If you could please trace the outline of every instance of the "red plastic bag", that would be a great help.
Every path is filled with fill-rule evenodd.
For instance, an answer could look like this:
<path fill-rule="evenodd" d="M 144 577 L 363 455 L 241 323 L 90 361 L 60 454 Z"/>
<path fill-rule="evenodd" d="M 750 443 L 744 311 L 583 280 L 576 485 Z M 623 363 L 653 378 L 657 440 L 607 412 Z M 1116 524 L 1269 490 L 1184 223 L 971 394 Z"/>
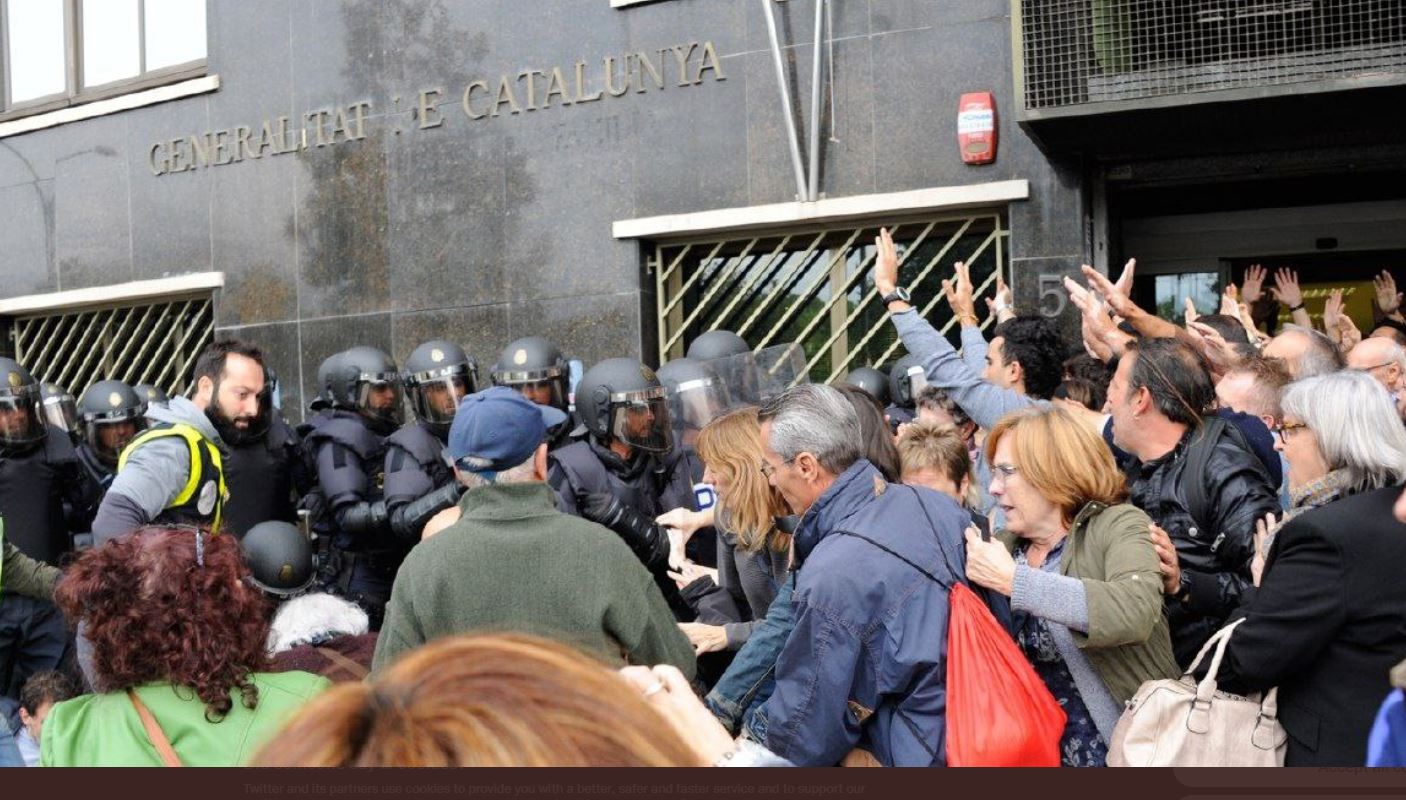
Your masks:
<path fill-rule="evenodd" d="M 992 615 L 981 599 L 960 582 L 950 591 L 949 606 L 946 737 L 948 766 L 995 767 L 999 766 L 1058 767 L 1061 763 L 1059 745 L 1066 722 L 1066 714 L 1007 632 Z"/>

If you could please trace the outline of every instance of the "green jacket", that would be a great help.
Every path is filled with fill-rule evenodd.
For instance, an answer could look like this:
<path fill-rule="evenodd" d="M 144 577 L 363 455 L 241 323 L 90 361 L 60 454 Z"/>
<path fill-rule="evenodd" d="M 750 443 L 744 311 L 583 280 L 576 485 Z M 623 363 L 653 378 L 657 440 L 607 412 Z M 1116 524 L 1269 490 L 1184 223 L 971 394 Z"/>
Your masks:
<path fill-rule="evenodd" d="M 152 714 L 184 766 L 242 766 L 309 700 L 332 685 L 326 678 L 297 671 L 273 674 L 255 672 L 251 677 L 258 690 L 258 706 L 252 710 L 245 707 L 238 692 L 232 690 L 233 709 L 218 723 L 207 722 L 205 705 L 190 690 L 163 683 L 150 683 L 134 689 Z M 41 766 L 163 766 L 135 709 L 125 691 L 86 695 L 55 705 L 43 725 L 41 740 Z"/>
<path fill-rule="evenodd" d="M 0 559 L 0 588 L 13 593 L 45 600 L 52 600 L 55 586 L 61 574 L 60 570 L 45 563 L 30 558 L 5 540 L 4 535 L 3 519 L 0 519 L 0 546 L 3 550 L 3 555 Z"/>
<path fill-rule="evenodd" d="M 1089 628 L 1087 634 L 1070 629 L 1074 640 L 1118 702 L 1127 702 L 1145 681 L 1182 675 L 1174 659 L 1167 620 L 1163 612 L 1163 595 L 1158 558 L 1149 535 L 1150 518 L 1142 511 L 1129 504 L 1110 506 L 1090 502 L 1074 518 L 1058 568 L 1062 575 L 1080 579 L 1086 591 Z M 1021 539 L 1004 530 L 998 535 L 1013 553 Z"/>
<path fill-rule="evenodd" d="M 460 500 L 461 517 L 455 524 L 415 546 L 402 564 L 394 582 L 373 662 L 373 671 L 380 671 L 400 654 L 439 637 L 472 632 L 508 631 L 542 636 L 569 643 L 614 664 L 673 664 L 691 678 L 695 670 L 695 655 L 649 572 L 616 534 L 595 523 L 557 511 L 553 491 L 545 482 L 472 487 Z"/>

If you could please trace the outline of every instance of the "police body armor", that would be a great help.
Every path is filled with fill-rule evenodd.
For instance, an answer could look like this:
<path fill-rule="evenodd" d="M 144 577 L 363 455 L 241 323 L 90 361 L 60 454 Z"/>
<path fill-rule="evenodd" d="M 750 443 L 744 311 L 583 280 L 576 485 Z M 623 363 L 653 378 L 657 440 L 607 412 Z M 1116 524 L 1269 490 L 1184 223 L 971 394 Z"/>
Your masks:
<path fill-rule="evenodd" d="M 297 435 L 280 414 L 274 413 L 262 439 L 239 446 L 231 445 L 225 471 L 232 501 L 226 513 L 226 524 L 229 531 L 242 538 L 253 526 L 266 521 L 296 522 L 297 518 L 295 498 L 296 476 L 302 468 L 302 453 Z"/>
<path fill-rule="evenodd" d="M 101 497 L 80 462 L 67 432 L 49 428 L 43 441 L 26 451 L 0 450 L 0 506 L 11 543 L 29 557 L 54 565 L 72 546 L 70 531 L 87 531 Z"/>
<path fill-rule="evenodd" d="M 118 462 L 119 473 L 134 451 L 146 443 L 161 438 L 179 438 L 185 441 L 190 453 L 190 473 L 181 491 L 168 504 L 154 521 L 168 523 L 198 525 L 217 533 L 221 531 L 224 507 L 228 494 L 224 471 L 223 455 L 216 444 L 191 425 L 183 423 L 160 423 L 143 431 L 124 449 Z"/>
<path fill-rule="evenodd" d="M 78 446 L 76 450 L 76 456 L 89 478 L 95 485 L 99 495 L 97 504 L 101 505 L 101 498 L 106 492 L 115 477 L 116 472 L 108 468 L 86 443 Z"/>
<path fill-rule="evenodd" d="M 559 510 L 590 518 L 588 508 L 592 497 L 611 496 L 642 523 L 649 524 L 666 509 L 661 500 L 671 488 L 675 497 L 681 498 L 681 486 L 672 476 L 686 473 L 686 469 L 666 471 L 655 456 L 637 450 L 629 462 L 588 437 L 549 454 L 551 465 L 549 482 L 557 493 Z M 694 613 L 681 596 L 677 586 L 667 575 L 667 549 L 652 548 L 637 536 L 625 536 L 625 540 L 651 573 L 670 607 L 681 621 L 693 620 Z M 606 526 L 621 533 L 617 526 L 603 522 Z"/>
<path fill-rule="evenodd" d="M 420 420 L 402 427 L 388 439 L 385 460 L 385 502 L 393 533 L 403 541 L 413 545 L 419 538 L 426 522 L 437 513 L 457 503 L 463 492 L 444 456 L 445 443 L 435 434 L 435 427 Z"/>
<path fill-rule="evenodd" d="M 338 512 L 356 503 L 379 504 L 384 499 L 384 460 L 386 441 L 369 429 L 359 414 L 352 411 L 339 410 L 332 412 L 329 419 L 309 434 L 307 443 L 316 457 L 318 481 L 334 531 L 333 548 L 348 552 L 381 552 L 404 549 L 391 538 L 388 526 L 373 523 L 364 530 L 354 532 L 335 522 Z"/>

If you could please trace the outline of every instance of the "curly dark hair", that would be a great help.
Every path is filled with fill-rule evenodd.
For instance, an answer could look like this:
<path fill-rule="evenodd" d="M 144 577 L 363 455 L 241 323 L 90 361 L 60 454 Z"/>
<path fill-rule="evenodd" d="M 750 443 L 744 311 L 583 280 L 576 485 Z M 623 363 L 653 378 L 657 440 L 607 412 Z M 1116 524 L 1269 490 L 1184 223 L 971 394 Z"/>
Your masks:
<path fill-rule="evenodd" d="M 68 618 L 85 622 L 85 635 L 93 647 L 93 682 L 99 692 L 120 691 L 149 682 L 166 682 L 192 690 L 206 705 L 206 720 L 217 722 L 234 707 L 230 690 L 239 688 L 245 708 L 255 708 L 259 697 L 249 675 L 267 666 L 268 610 L 264 596 L 243 581 L 248 574 L 238 540 L 228 534 L 215 536 L 194 527 L 148 526 L 80 554 L 57 585 L 54 599 Z M 204 567 L 197 564 L 197 536 L 202 540 Z"/>
<path fill-rule="evenodd" d="M 1062 365 L 1070 350 L 1054 323 L 1045 317 L 1034 315 L 1022 315 L 998 325 L 992 336 L 1004 339 L 1001 353 L 1003 361 L 1019 363 L 1022 368 L 1026 392 L 1032 398 L 1049 400 L 1062 379 Z"/>

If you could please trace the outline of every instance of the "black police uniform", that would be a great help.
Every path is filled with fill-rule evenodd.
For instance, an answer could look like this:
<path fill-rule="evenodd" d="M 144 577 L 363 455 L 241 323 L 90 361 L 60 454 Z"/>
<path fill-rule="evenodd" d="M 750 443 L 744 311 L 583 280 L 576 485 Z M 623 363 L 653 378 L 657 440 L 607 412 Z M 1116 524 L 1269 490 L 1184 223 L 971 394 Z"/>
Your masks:
<path fill-rule="evenodd" d="M 668 575 L 669 544 L 666 532 L 653 521 L 664 510 L 665 490 L 674 489 L 672 499 L 681 499 L 685 483 L 692 492 L 691 477 L 684 461 L 661 459 L 651 449 L 665 456 L 672 448 L 664 390 L 651 370 L 629 359 L 610 359 L 589 369 L 578 387 L 576 406 L 589 436 L 549 454 L 549 483 L 557 493 L 559 510 L 591 519 L 616 532 L 648 568 L 677 617 L 691 620 L 692 612 L 680 596 L 676 585 Z M 630 458 L 623 458 L 609 447 L 618 403 L 610 398 L 623 393 L 654 409 L 655 428 L 651 430 L 650 449 L 633 442 Z"/>
<path fill-rule="evenodd" d="M 391 358 L 373 347 L 354 347 L 323 363 L 327 368 L 326 398 L 335 405 L 329 417 L 308 434 L 308 449 L 314 456 L 323 525 L 331 528 L 330 562 L 327 570 L 330 587 L 361 605 L 372 621 L 372 629 L 378 629 L 397 569 L 413 543 L 394 536 L 384 500 L 386 439 L 398 426 L 400 409 L 399 375 Z M 363 405 L 370 387 L 390 384 L 397 390 L 394 402 L 380 414 Z"/>
<path fill-rule="evenodd" d="M 254 525 L 267 521 L 297 522 L 297 498 L 309 488 L 310 478 L 306 471 L 301 443 L 297 434 L 277 410 L 273 408 L 262 436 L 252 441 L 236 444 L 226 442 L 229 451 L 224 464 L 225 478 L 230 498 L 225 507 L 224 519 L 226 528 L 241 539 Z"/>
<path fill-rule="evenodd" d="M 71 532 L 88 530 L 101 498 L 101 492 L 79 460 L 67 433 L 48 428 L 44 440 L 27 451 L 16 452 L 7 448 L 0 449 L 0 512 L 4 518 L 7 539 L 28 556 L 55 565 L 72 547 Z"/>

